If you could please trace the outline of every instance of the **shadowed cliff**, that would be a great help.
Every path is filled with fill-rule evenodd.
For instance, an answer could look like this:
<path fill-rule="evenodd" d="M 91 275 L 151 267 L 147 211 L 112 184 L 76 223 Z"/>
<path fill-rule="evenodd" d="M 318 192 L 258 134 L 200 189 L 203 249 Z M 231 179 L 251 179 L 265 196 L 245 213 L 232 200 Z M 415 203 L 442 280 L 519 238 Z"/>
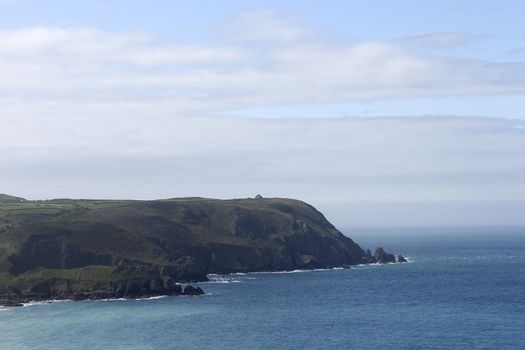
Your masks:
<path fill-rule="evenodd" d="M 117 296 L 126 296 L 126 290 L 132 288 L 134 295 L 155 295 L 168 290 L 179 282 L 204 281 L 208 273 L 221 273 L 325 268 L 377 261 L 375 257 L 364 251 L 349 238 L 340 233 L 321 213 L 306 203 L 290 199 L 245 199 L 225 200 L 186 198 L 154 201 L 102 201 L 90 200 L 10 201 L 0 205 L 0 293 L 27 296 L 64 296 L 76 293 L 92 293 L 112 291 Z"/>

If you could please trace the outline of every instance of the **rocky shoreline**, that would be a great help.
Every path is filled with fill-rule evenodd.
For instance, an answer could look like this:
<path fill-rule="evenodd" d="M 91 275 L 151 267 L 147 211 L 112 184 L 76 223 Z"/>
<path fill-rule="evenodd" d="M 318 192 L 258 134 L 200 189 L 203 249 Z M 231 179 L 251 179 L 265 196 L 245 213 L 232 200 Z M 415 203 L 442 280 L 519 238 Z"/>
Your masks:
<path fill-rule="evenodd" d="M 184 198 L 148 201 L 120 200 L 82 200 L 62 199 L 43 201 L 28 201 L 6 195 L 0 202 L 0 305 L 18 306 L 31 301 L 64 300 L 136 299 L 167 295 L 198 295 L 204 293 L 200 288 L 188 285 L 206 281 L 208 274 L 224 274 L 272 271 L 316 270 L 376 263 L 393 263 L 407 261 L 402 257 L 388 253 L 382 248 L 377 248 L 374 253 L 364 250 L 350 238 L 344 235 L 311 205 L 298 200 L 283 198 L 251 198 L 224 200 L 200 198 Z"/>
<path fill-rule="evenodd" d="M 47 293 L 23 294 L 13 288 L 6 294 L 0 296 L 0 306 L 9 307 L 20 307 L 33 302 L 49 302 L 61 300 L 81 301 L 86 300 L 100 300 L 123 299 L 139 299 L 163 296 L 196 296 L 206 294 L 200 287 L 191 285 L 169 284 L 153 286 L 145 284 L 141 285 L 137 282 L 132 281 L 124 288 L 118 288 L 114 290 L 104 290 L 85 292 L 63 292 L 59 293 L 51 292 Z"/>
<path fill-rule="evenodd" d="M 135 299 L 142 299 L 161 296 L 196 296 L 206 294 L 201 287 L 188 284 L 184 285 L 177 283 L 173 278 L 147 279 L 143 281 L 137 281 L 135 280 L 115 285 L 111 289 L 91 291 L 76 291 L 78 292 L 67 291 L 57 292 L 45 287 L 32 293 L 23 294 L 14 287 L 10 287 L 7 292 L 0 295 L 0 306 L 7 307 L 20 307 L 33 302 L 47 302 L 67 300 L 75 301 L 92 300 Z M 401 255 L 396 255 L 386 252 L 383 248 L 378 247 L 372 256 L 370 250 L 366 250 L 366 256 L 363 263 L 370 264 L 407 263 L 407 260 Z M 339 266 L 345 268 L 351 268 L 351 265 Z"/>

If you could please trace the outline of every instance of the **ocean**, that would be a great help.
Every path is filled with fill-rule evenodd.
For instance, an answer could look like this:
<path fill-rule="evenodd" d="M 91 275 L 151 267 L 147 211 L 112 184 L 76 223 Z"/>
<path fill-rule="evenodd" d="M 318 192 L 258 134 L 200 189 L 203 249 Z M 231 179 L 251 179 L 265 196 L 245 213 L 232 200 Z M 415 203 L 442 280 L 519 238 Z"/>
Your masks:
<path fill-rule="evenodd" d="M 243 274 L 227 276 L 212 276 L 213 281 L 200 284 L 207 294 L 199 297 L 166 297 L 144 300 L 89 301 L 45 303 L 0 311 L 0 349 L 293 349 L 525 349 L 525 228 L 457 228 L 363 229 L 354 228 L 345 232 L 364 248 L 372 249 L 379 245 L 390 251 L 410 258 L 411 263 L 358 266 L 353 268 L 304 272 Z"/>

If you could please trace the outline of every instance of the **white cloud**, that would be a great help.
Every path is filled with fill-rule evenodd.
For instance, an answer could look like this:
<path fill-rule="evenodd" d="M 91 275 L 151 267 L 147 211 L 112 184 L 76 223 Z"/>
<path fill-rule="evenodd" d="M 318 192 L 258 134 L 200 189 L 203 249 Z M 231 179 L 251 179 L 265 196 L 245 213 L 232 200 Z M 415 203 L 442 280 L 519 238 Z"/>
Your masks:
<path fill-rule="evenodd" d="M 341 102 L 404 97 L 512 93 L 525 93 L 525 68 L 522 63 L 488 62 L 423 55 L 401 45 L 382 42 L 363 42 L 345 45 L 327 41 L 314 32 L 268 12 L 241 15 L 227 25 L 231 37 L 212 45 L 185 45 L 145 33 L 113 33 L 91 28 L 30 28 L 0 31 L 0 50 L 0 191 L 31 197 L 126 197 L 145 198 L 194 195 L 225 197 L 247 196 L 259 191 L 263 194 L 296 197 L 312 202 L 340 205 L 361 200 L 401 202 L 434 201 L 525 201 L 525 139 L 523 122 L 514 120 L 434 118 L 408 119 L 290 119 L 268 120 L 226 117 L 223 111 L 248 107 Z"/>
<path fill-rule="evenodd" d="M 515 93 L 525 93 L 525 66 L 519 63 L 489 62 L 424 55 L 398 44 L 379 42 L 361 42 L 345 45 L 324 40 L 314 31 L 296 24 L 288 18 L 266 11 L 240 14 L 226 25 L 228 38 L 215 44 L 197 45 L 184 45 L 141 32 L 113 33 L 91 28 L 26 28 L 0 31 L 0 111 L 3 116 L 19 109 L 23 101 L 24 113 L 39 115 L 51 105 L 55 115 L 77 113 L 93 108 L 93 104 L 102 105 L 111 117 L 142 113 L 142 107 L 134 113 L 132 107 L 138 104 L 153 113 L 163 106 L 163 112 L 174 115 L 212 113 L 241 108 L 285 104 L 307 104 L 373 100 L 404 97 Z M 460 40 L 454 36 L 448 43 Z"/>
<path fill-rule="evenodd" d="M 75 65 L 83 63 L 96 63 L 113 62 L 151 66 L 165 64 L 220 64 L 236 62 L 243 59 L 242 54 L 237 48 L 184 46 L 157 42 L 153 36 L 141 32 L 115 33 L 106 32 L 92 28 L 66 28 L 32 27 L 13 30 L 0 31 L 0 51 L 4 59 L 13 58 L 39 62 Z"/>

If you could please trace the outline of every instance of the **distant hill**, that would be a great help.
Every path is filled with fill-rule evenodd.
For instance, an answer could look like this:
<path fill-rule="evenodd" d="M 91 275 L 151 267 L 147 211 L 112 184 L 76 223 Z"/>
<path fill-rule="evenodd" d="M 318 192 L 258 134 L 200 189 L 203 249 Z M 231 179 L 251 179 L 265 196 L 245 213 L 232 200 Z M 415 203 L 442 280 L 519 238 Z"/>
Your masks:
<path fill-rule="evenodd" d="M 203 281 L 209 273 L 221 273 L 327 268 L 377 261 L 372 255 L 340 232 L 314 207 L 298 200 L 276 198 L 268 199 L 259 196 L 255 199 L 220 200 L 197 198 L 187 198 L 151 201 L 75 200 L 28 201 L 17 204 L 0 204 L 0 299 L 10 296 L 18 300 L 25 298 L 64 298 L 83 293 L 101 292 L 106 297 L 161 294 L 178 282 Z"/>
<path fill-rule="evenodd" d="M 12 196 L 4 194 L 0 194 L 0 203 L 4 204 L 13 203 L 18 203 L 27 201 L 24 198 Z"/>

